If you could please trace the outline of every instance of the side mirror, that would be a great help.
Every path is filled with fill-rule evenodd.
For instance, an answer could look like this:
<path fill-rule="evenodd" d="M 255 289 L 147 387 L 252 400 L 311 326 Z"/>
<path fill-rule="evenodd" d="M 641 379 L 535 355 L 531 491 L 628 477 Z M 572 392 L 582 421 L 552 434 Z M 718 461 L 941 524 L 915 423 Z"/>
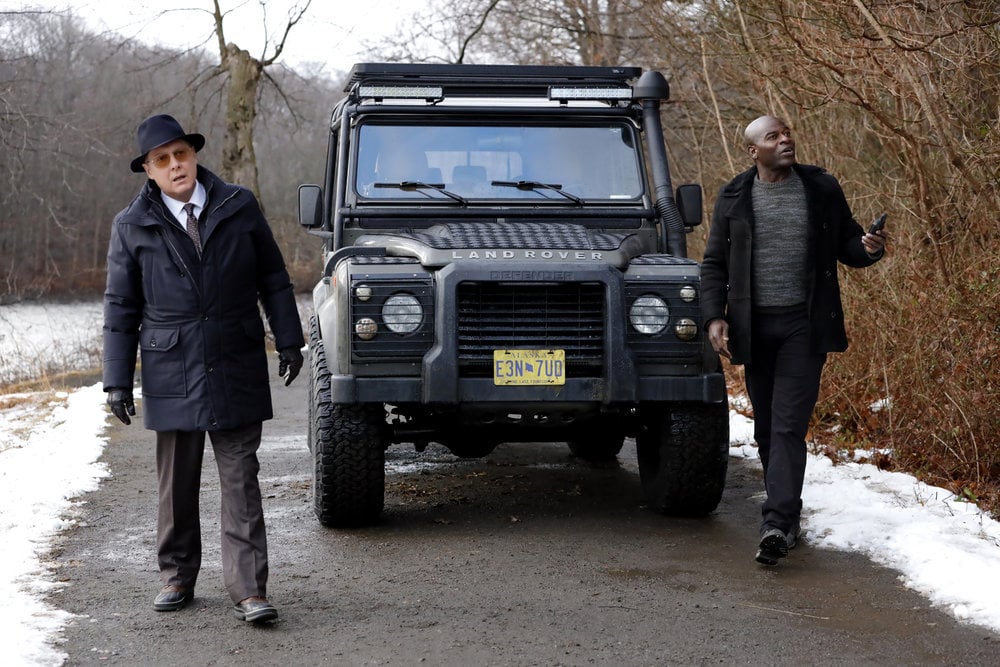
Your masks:
<path fill-rule="evenodd" d="M 682 220 L 686 227 L 692 227 L 701 225 L 703 214 L 702 189 L 700 185 L 696 184 L 685 184 L 677 187 L 675 200 Z"/>
<path fill-rule="evenodd" d="M 322 226 L 322 214 L 323 210 L 322 201 L 322 189 L 320 186 L 311 184 L 304 184 L 299 186 L 298 191 L 298 215 L 300 225 L 308 229 L 315 229 Z"/>

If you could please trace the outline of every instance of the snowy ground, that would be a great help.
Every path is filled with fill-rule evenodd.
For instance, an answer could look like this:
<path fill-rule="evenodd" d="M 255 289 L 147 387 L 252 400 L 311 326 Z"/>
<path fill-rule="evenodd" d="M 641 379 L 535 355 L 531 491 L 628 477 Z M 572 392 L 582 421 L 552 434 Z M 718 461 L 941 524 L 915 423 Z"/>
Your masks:
<path fill-rule="evenodd" d="M 57 532 L 72 525 L 82 495 L 96 489 L 108 472 L 98 460 L 106 443 L 102 435 L 106 425 L 102 389 L 96 385 L 70 393 L 54 392 L 0 396 L 0 405 L 11 406 L 0 410 L 0 538 L 4 542 L 0 554 L 0 596 L 5 602 L 0 608 L 0 627 L 4 628 L 4 663 L 12 665 L 60 665 L 65 657 L 55 644 L 70 615 L 46 602 L 46 595 L 58 587 L 46 563 L 45 554 Z"/>
<path fill-rule="evenodd" d="M 61 665 L 65 657 L 57 642 L 69 614 L 50 605 L 45 596 L 58 587 L 44 560 L 53 535 L 72 525 L 79 506 L 109 473 L 99 461 L 105 442 L 106 412 L 99 384 L 68 393 L 50 392 L 0 395 L 0 537 L 4 545 L 0 552 L 0 625 L 4 628 L 4 663 L 20 665 Z M 897 570 L 903 582 L 958 618 L 1000 633 L 1000 525 L 947 491 L 922 484 L 909 475 L 885 472 L 866 464 L 851 463 L 834 466 L 826 457 L 810 455 L 805 483 L 803 529 L 811 546 L 861 552 L 876 562 Z M 33 354 L 35 368 L 52 368 L 42 352 L 52 347 L 64 359 L 91 359 L 100 336 L 100 308 L 83 303 L 77 308 L 57 306 L 0 306 L 0 376 L 23 365 L 8 364 L 8 353 Z M 756 459 L 751 423 L 734 411 L 731 415 L 731 457 Z M 46 334 L 64 341 L 62 345 L 48 347 L 41 342 Z"/>

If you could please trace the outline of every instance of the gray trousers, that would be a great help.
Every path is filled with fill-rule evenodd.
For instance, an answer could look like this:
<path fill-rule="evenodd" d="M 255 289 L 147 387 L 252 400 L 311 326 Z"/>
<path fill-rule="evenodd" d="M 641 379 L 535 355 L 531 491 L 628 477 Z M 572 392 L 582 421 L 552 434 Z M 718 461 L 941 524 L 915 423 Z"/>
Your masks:
<path fill-rule="evenodd" d="M 810 351 L 809 319 L 806 307 L 791 312 L 778 314 L 755 314 L 752 330 L 751 362 L 745 365 L 745 379 L 754 414 L 754 434 L 763 468 L 767 496 L 762 507 L 761 534 L 772 528 L 788 531 L 799 522 L 802 505 L 801 497 L 807 458 L 805 438 L 818 395 L 826 355 Z"/>
<path fill-rule="evenodd" d="M 221 495 L 221 554 L 225 587 L 235 603 L 252 596 L 266 597 L 268 569 L 266 534 L 258 478 L 259 464 L 257 456 L 263 426 L 259 422 L 246 427 L 209 433 L 220 477 Z M 158 563 L 163 585 L 175 585 L 190 588 L 195 586 L 201 563 L 201 534 L 199 504 L 200 483 L 206 432 L 166 431 L 156 433 L 156 450 L 159 494 L 157 540 Z"/>

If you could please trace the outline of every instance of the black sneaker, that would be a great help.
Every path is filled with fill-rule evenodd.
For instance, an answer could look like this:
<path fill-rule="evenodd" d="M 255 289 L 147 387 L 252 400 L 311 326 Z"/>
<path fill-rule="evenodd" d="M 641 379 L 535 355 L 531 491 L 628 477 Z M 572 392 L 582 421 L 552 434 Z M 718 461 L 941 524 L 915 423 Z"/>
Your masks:
<path fill-rule="evenodd" d="M 762 535 L 756 555 L 755 560 L 759 563 L 770 566 L 776 565 L 779 559 L 787 556 L 788 550 L 788 546 L 786 534 L 778 528 L 770 528 Z"/>

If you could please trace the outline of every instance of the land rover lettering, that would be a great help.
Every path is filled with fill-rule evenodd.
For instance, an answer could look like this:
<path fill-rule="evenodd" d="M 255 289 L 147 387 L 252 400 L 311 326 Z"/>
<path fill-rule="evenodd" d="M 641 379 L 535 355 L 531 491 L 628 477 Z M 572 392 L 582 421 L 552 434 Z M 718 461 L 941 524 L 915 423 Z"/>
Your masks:
<path fill-rule="evenodd" d="M 605 261 L 604 252 L 594 251 L 534 250 L 503 251 L 485 250 L 452 250 L 450 260 L 463 260 L 472 259 L 479 260 L 500 259 L 515 260 L 513 259 L 592 261 L 596 262 Z"/>

